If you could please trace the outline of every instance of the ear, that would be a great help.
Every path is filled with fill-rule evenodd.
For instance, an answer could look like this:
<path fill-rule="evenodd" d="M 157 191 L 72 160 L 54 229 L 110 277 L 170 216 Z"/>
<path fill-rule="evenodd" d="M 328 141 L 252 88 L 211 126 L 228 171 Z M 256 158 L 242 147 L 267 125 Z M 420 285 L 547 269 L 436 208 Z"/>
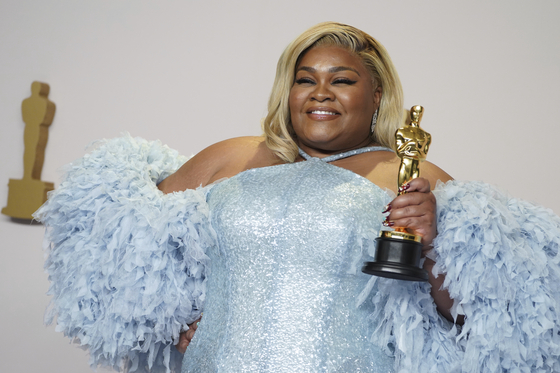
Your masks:
<path fill-rule="evenodd" d="M 380 85 L 374 90 L 373 95 L 374 104 L 376 108 L 379 108 L 382 96 L 382 88 Z"/>

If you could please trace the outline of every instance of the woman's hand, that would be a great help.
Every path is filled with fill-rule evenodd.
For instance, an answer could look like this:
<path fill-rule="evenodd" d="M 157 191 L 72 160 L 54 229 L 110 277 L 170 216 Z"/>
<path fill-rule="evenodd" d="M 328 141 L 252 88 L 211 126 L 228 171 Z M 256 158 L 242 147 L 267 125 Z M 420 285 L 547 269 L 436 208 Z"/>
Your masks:
<path fill-rule="evenodd" d="M 423 252 L 429 251 L 433 240 L 437 234 L 436 217 L 436 201 L 435 196 L 431 193 L 430 182 L 426 179 L 420 177 L 409 182 L 408 186 L 404 186 L 406 193 L 396 197 L 389 205 L 388 213 L 390 212 L 384 224 L 393 227 L 402 227 L 410 229 L 412 233 L 422 235 Z M 442 290 L 441 288 L 446 277 L 441 274 L 437 277 L 433 276 L 432 269 L 435 262 L 426 257 L 423 267 L 428 273 L 428 280 L 431 285 L 431 294 L 439 312 L 450 321 L 460 324 L 464 323 L 464 319 L 461 315 L 454 321 L 450 311 L 454 301 L 451 299 L 447 290 Z"/>
<path fill-rule="evenodd" d="M 193 337 L 197 329 L 202 316 L 200 318 L 191 324 L 188 325 L 189 329 L 180 333 L 180 337 L 179 342 L 176 346 L 177 350 L 182 353 L 186 353 L 185 352 Z"/>
<path fill-rule="evenodd" d="M 431 243 L 437 234 L 436 217 L 436 198 L 431 192 L 430 183 L 427 179 L 421 178 L 417 178 L 404 185 L 405 193 L 398 196 L 388 205 L 386 211 L 390 213 L 385 220 L 384 225 L 392 227 L 402 227 L 410 229 L 412 233 L 422 236 L 422 244 L 425 250 L 429 250 Z"/>

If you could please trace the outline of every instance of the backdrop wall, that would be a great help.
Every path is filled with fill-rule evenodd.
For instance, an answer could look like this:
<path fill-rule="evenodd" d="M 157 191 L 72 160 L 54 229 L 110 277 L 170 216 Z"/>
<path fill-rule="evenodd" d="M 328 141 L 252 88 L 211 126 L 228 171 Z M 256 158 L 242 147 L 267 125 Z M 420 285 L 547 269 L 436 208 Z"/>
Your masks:
<path fill-rule="evenodd" d="M 21 101 L 30 95 L 31 81 L 38 80 L 51 84 L 50 98 L 58 107 L 50 129 L 42 180 L 59 183 L 59 168 L 84 154 L 84 147 L 93 140 L 117 136 L 124 131 L 149 139 L 159 139 L 186 155 L 194 154 L 212 143 L 231 137 L 260 134 L 260 120 L 264 116 L 278 58 L 284 47 L 303 30 L 321 21 L 334 20 L 359 27 L 380 40 L 389 51 L 402 79 L 407 107 L 418 104 L 426 107 L 422 126 L 434 136 L 429 159 L 458 179 L 482 180 L 503 187 L 513 195 L 539 203 L 560 213 L 557 143 L 560 136 L 558 110 L 560 79 L 560 27 L 557 21 L 560 5 L 559 1 L 475 1 L 465 2 L 435 1 L 330 1 L 185 1 L 100 0 L 92 1 L 52 0 L 4 0 L 0 2 L 0 150 L 3 160 L 0 166 L 0 207 L 6 206 L 8 179 L 23 177 L 23 123 L 21 117 Z M 17 224 L 2 214 L 0 218 L 0 310 L 2 337 L 0 341 L 0 372 L 89 372 L 86 355 L 41 321 L 47 302 L 48 281 L 42 269 L 42 227 Z"/>

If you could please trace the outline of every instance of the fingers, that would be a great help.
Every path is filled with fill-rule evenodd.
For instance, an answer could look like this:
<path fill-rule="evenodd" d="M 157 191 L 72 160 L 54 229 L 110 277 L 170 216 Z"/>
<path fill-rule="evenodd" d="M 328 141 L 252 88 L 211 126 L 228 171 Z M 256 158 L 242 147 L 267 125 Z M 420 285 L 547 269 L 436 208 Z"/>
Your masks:
<path fill-rule="evenodd" d="M 401 187 L 406 193 L 415 192 L 427 193 L 431 191 L 431 186 L 428 180 L 420 177 L 412 180 L 410 182 L 406 183 L 402 186 Z"/>
<path fill-rule="evenodd" d="M 179 341 L 176 347 L 179 352 L 184 353 L 189 345 L 195 333 L 198 328 L 201 318 L 200 318 L 193 323 L 188 325 L 188 330 L 181 332 L 179 337 Z"/>
<path fill-rule="evenodd" d="M 201 316 L 196 321 L 189 325 L 189 330 L 193 330 L 193 336 L 195 331 L 197 330 L 199 325 L 202 318 L 202 313 Z M 191 338 L 192 340 L 192 337 Z"/>
<path fill-rule="evenodd" d="M 422 205 L 420 206 L 408 206 L 404 208 L 393 211 L 387 218 L 388 219 L 384 222 L 384 226 L 408 228 L 420 235 L 423 236 L 435 229 L 435 211 L 430 208 L 426 208 Z"/>
<path fill-rule="evenodd" d="M 407 217 L 417 217 L 425 215 L 427 213 L 435 213 L 436 207 L 436 201 L 435 196 L 431 193 L 412 192 L 396 197 L 390 204 L 389 216 L 391 220 L 400 219 Z"/>
<path fill-rule="evenodd" d="M 198 320 L 193 323 L 189 325 L 189 329 L 186 332 L 186 338 L 190 344 L 191 341 L 197 329 L 198 329 L 199 323 L 201 319 L 199 318 Z"/>
<path fill-rule="evenodd" d="M 430 191 L 430 183 L 426 179 L 418 178 L 413 180 L 405 186 L 405 193 L 398 196 L 388 205 L 385 212 L 389 213 L 383 224 L 390 227 L 400 227 L 409 229 L 413 233 L 422 236 L 422 242 L 425 246 L 430 245 L 436 234 L 436 201 L 435 197 Z"/>

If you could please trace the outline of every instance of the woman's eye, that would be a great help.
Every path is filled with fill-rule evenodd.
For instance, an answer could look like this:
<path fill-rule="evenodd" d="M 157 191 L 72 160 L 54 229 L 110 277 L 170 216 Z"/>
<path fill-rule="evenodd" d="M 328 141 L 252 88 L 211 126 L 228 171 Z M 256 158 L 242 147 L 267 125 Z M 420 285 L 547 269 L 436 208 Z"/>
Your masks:
<path fill-rule="evenodd" d="M 345 78 L 339 78 L 335 80 L 334 80 L 332 84 L 344 84 L 351 85 L 356 83 L 356 81 L 354 80 L 349 79 Z"/>
<path fill-rule="evenodd" d="M 298 84 L 312 84 L 315 82 L 312 79 L 308 78 L 298 78 L 300 79 L 296 79 L 295 83 Z"/>

